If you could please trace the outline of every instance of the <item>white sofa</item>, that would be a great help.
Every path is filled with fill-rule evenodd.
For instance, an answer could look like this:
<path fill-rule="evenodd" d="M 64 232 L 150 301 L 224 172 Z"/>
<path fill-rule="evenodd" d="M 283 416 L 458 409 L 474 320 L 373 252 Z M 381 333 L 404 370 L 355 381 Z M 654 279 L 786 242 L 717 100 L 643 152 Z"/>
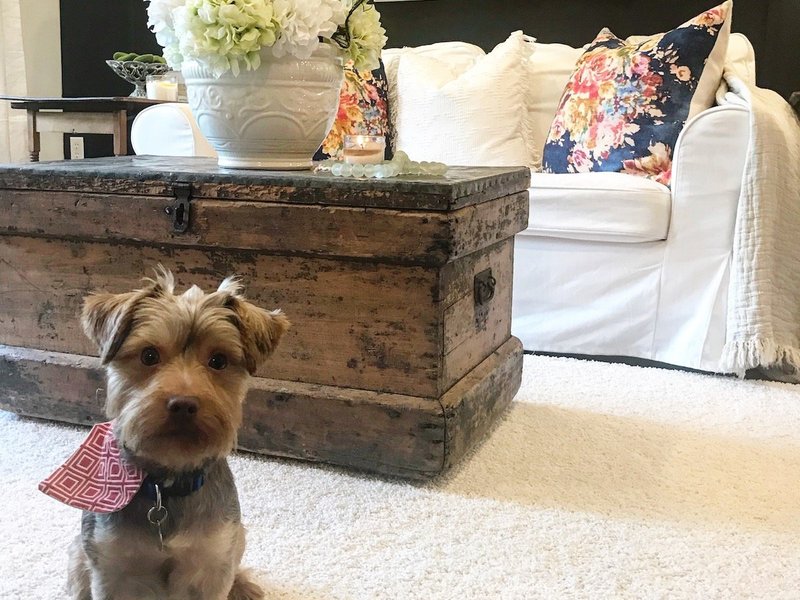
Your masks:
<path fill-rule="evenodd" d="M 704 111 L 687 123 L 675 148 L 671 188 L 638 176 L 614 173 L 556 175 L 532 172 L 529 226 L 516 238 L 512 332 L 522 340 L 525 350 L 572 354 L 627 356 L 658 361 L 706 371 L 717 371 L 726 336 L 726 319 L 735 221 L 749 137 L 748 111 L 741 106 L 724 105 Z M 459 71 L 481 61 L 482 49 L 457 42 L 384 51 L 399 149 L 407 150 L 414 160 L 441 160 L 435 149 L 443 144 L 441 131 L 424 125 L 404 105 L 404 56 L 431 56 Z M 559 44 L 536 44 L 523 85 L 529 86 L 528 106 L 531 119 L 525 134 L 532 147 L 542 148 L 562 91 L 582 50 Z M 141 112 L 133 123 L 132 144 L 138 154 L 213 155 L 185 105 L 160 105 Z M 755 65 L 752 47 L 744 35 L 732 34 L 726 64 L 745 80 L 755 82 Z M 476 151 L 479 163 L 485 163 L 486 152 Z M 453 104 L 453 120 L 458 120 L 459 104 Z M 439 151 L 446 157 L 452 146 Z"/>

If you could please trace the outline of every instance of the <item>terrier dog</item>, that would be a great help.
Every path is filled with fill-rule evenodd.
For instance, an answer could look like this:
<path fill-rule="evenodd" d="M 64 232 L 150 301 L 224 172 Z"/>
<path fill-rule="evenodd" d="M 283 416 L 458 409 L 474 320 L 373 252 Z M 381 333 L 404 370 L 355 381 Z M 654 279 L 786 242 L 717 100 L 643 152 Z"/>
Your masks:
<path fill-rule="evenodd" d="M 73 598 L 84 600 L 158 599 L 251 600 L 263 598 L 263 591 L 239 567 L 245 546 L 245 532 L 240 519 L 238 496 L 226 458 L 235 447 L 249 378 L 274 349 L 290 323 L 280 310 L 268 312 L 246 301 L 236 278 L 226 278 L 215 292 L 204 294 L 196 285 L 176 296 L 172 274 L 163 269 L 141 289 L 123 294 L 95 293 L 85 299 L 82 317 L 83 330 L 98 347 L 107 372 L 106 414 L 112 421 L 108 424 L 122 463 L 134 473 L 141 473 L 142 487 L 135 488 L 129 503 L 116 512 L 83 512 L 81 533 L 71 547 L 68 589 Z"/>

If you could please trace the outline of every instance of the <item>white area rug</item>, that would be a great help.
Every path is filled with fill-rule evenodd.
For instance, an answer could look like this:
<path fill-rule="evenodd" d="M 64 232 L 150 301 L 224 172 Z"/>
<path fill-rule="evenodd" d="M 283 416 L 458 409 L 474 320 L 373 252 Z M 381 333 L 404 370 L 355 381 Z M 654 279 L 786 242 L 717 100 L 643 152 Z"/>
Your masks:
<path fill-rule="evenodd" d="M 728 379 L 680 372 L 555 358 L 526 357 L 523 386 L 506 418 L 460 469 L 443 479 L 425 484 L 390 481 L 302 463 L 241 456 L 233 460 L 249 536 L 246 563 L 256 570 L 271 599 L 380 599 L 731 598 L 800 599 L 800 386 Z M 87 431 L 0 414 L 0 599 L 63 599 L 67 545 L 78 530 L 79 514 L 36 492 L 36 484 L 76 447 Z"/>

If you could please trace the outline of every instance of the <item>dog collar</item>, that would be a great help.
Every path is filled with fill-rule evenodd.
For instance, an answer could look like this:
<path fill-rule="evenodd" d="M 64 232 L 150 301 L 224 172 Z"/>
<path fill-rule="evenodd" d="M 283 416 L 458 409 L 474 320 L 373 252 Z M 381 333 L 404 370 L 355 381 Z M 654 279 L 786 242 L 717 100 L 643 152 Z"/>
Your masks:
<path fill-rule="evenodd" d="M 162 499 L 167 499 L 171 497 L 185 497 L 199 490 L 203 485 L 206 477 L 202 471 L 194 471 L 196 472 L 182 473 L 170 478 L 158 478 L 151 475 L 146 476 L 142 485 L 142 489 L 149 499 L 155 502 L 157 499 L 156 486 L 159 486 Z"/>
<path fill-rule="evenodd" d="M 116 438 L 113 432 L 114 421 L 96 424 L 79 448 L 70 456 L 64 464 L 38 485 L 40 490 L 44 493 L 70 506 L 91 512 L 102 513 L 113 513 L 128 505 L 141 487 L 146 474 L 135 466 L 122 460 Z"/>

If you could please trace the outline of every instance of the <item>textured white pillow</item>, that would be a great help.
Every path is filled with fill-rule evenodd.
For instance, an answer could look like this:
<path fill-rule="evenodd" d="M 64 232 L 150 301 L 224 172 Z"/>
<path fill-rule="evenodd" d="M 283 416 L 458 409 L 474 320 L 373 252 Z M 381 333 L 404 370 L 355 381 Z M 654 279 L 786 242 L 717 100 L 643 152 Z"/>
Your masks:
<path fill-rule="evenodd" d="M 468 61 L 457 62 L 419 53 L 401 53 L 397 72 L 396 121 L 396 148 L 405 151 L 412 160 L 440 161 L 452 165 L 527 166 L 533 163 L 528 105 L 525 98 L 529 85 L 529 70 L 527 66 L 530 48 L 521 32 L 516 32 L 488 54 L 476 58 L 472 64 Z"/>
<path fill-rule="evenodd" d="M 397 83 L 397 75 L 401 56 L 409 54 L 427 56 L 446 63 L 460 72 L 464 71 L 473 66 L 479 58 L 486 55 L 481 47 L 465 42 L 453 41 L 451 42 L 441 42 L 424 46 L 383 49 L 381 57 L 383 61 L 387 80 L 389 103 L 389 116 L 393 126 L 397 121 L 398 90 Z M 393 138 L 394 144 L 392 150 L 396 149 L 396 138 Z"/>

